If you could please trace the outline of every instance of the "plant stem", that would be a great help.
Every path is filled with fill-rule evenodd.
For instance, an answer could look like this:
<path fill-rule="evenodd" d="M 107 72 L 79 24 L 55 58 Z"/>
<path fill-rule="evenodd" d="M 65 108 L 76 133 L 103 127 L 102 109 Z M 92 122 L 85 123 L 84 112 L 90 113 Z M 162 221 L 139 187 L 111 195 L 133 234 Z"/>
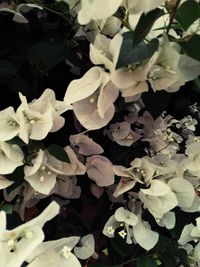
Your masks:
<path fill-rule="evenodd" d="M 176 13 L 181 2 L 181 0 L 177 0 L 172 12 L 170 15 L 170 20 L 166 30 L 167 35 L 169 35 L 170 27 L 171 29 L 171 24 L 172 24 L 174 19 L 176 15 Z"/>

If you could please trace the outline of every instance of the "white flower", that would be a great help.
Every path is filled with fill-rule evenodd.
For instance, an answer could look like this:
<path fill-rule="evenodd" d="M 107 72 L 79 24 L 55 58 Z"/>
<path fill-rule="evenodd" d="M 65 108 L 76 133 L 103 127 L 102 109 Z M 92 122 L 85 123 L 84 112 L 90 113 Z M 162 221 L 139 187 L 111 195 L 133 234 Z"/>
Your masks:
<path fill-rule="evenodd" d="M 24 171 L 25 175 L 24 179 L 37 191 L 40 193 L 45 194 L 49 194 L 55 185 L 56 181 L 56 178 L 58 174 L 51 170 L 47 165 L 47 157 L 45 154 L 45 152 L 40 149 L 37 155 L 32 161 L 32 166 L 25 166 Z"/>
<path fill-rule="evenodd" d="M 164 227 L 166 227 L 168 229 L 173 229 L 175 225 L 176 221 L 175 213 L 170 211 L 166 213 L 165 213 L 163 217 L 161 217 L 163 218 L 155 221 L 157 222 L 159 226 Z"/>
<path fill-rule="evenodd" d="M 115 0 L 114 4 L 113 1 L 114 0 L 106 0 L 102 1 L 96 0 L 81 0 L 81 9 L 78 14 L 78 19 L 79 23 L 84 25 L 88 23 L 93 19 L 94 20 L 105 19 L 111 16 L 116 12 L 118 8 L 121 4 L 122 0 Z"/>
<path fill-rule="evenodd" d="M 133 243 L 132 239 L 133 235 L 132 227 L 136 225 L 138 222 L 138 217 L 132 212 L 122 207 L 118 208 L 113 216 L 111 216 L 104 227 L 103 232 L 103 234 L 111 238 L 113 238 L 115 234 L 115 230 L 120 227 L 124 227 L 124 229 L 118 233 L 122 238 L 125 238 L 126 236 L 126 241 L 128 244 L 132 244 Z"/>
<path fill-rule="evenodd" d="M 147 85 L 148 74 L 157 58 L 157 53 L 155 53 L 151 58 L 142 62 L 135 64 L 129 64 L 128 67 L 123 67 L 118 69 L 111 72 L 111 79 L 114 84 L 119 88 L 121 92 L 123 97 L 134 97 L 137 99 L 140 97 L 141 93 L 149 91 L 148 90 L 148 83 Z"/>
<path fill-rule="evenodd" d="M 41 229 L 46 222 L 50 220 L 57 215 L 59 211 L 59 207 L 57 203 L 53 202 L 39 215 L 39 216 L 32 220 L 11 230 L 6 230 L 6 216 L 4 211 L 0 212 L 0 250 L 1 266 L 4 267 L 21 267 L 21 266 L 27 258 L 39 244 L 43 241 L 44 237 L 43 231 Z"/>
<path fill-rule="evenodd" d="M 22 102 L 22 103 L 17 110 L 17 115 L 19 122 L 20 127 L 19 136 L 25 143 L 28 143 L 29 138 L 35 140 L 41 140 L 45 138 L 50 130 L 52 129 L 53 125 L 52 111 L 53 110 L 49 109 L 43 114 L 37 111 L 31 109 L 28 104 L 26 98 L 20 92 L 19 94 L 20 98 Z"/>
<path fill-rule="evenodd" d="M 164 215 L 166 213 L 171 210 L 178 205 L 178 202 L 176 197 L 174 193 L 173 193 L 168 185 L 158 180 L 152 180 L 151 185 L 149 189 L 140 189 L 140 191 L 138 195 L 140 199 L 144 204 L 144 208 L 147 208 L 151 214 L 156 218 L 154 219 L 161 219 Z"/>
<path fill-rule="evenodd" d="M 29 263 L 28 267 L 36 267 L 40 266 L 45 267 L 53 267 L 57 266 L 60 267 L 68 266 L 73 267 L 81 267 L 81 266 L 78 260 L 72 252 L 71 252 L 74 247 L 78 242 L 80 238 L 81 237 L 74 236 L 72 237 L 68 237 L 53 241 L 49 241 L 41 243 L 29 256 L 26 260 Z"/>
<path fill-rule="evenodd" d="M 123 238 L 127 237 L 126 238 L 126 243 L 131 244 L 136 241 L 140 246 L 147 250 L 149 250 L 153 248 L 157 242 L 159 237 L 158 233 L 152 231 L 150 226 L 148 222 L 142 221 L 141 216 L 139 213 L 137 217 L 133 212 L 132 212 L 123 208 L 124 207 L 119 207 L 116 211 L 114 215 L 110 217 L 103 229 L 103 234 L 111 238 L 113 238 L 115 233 L 115 230 L 120 227 L 124 227 L 124 229 L 117 233 Z"/>
<path fill-rule="evenodd" d="M 133 231 L 134 237 L 137 243 L 142 247 L 147 250 L 151 250 L 156 244 L 158 242 L 159 234 L 156 232 L 151 230 L 151 228 L 148 222 L 144 221 L 142 221 L 140 216 L 138 216 L 138 223 L 134 226 L 133 227 Z"/>
<path fill-rule="evenodd" d="M 125 166 L 115 165 L 113 168 L 115 174 L 122 177 L 118 184 L 114 193 L 114 196 L 117 197 L 122 194 L 126 192 L 135 186 L 136 182 L 142 183 L 142 184 L 146 183 L 148 185 L 150 182 L 155 172 L 155 166 L 149 161 L 148 157 L 145 157 L 141 158 L 137 158 L 135 159 L 130 163 L 131 167 L 127 168 L 123 167 Z"/>
<path fill-rule="evenodd" d="M 80 134 L 72 135 L 70 135 L 69 139 L 71 144 L 74 146 L 78 146 L 79 148 L 78 153 L 87 156 L 94 154 L 100 154 L 104 152 L 103 148 L 86 135 L 85 135 L 81 133 Z"/>
<path fill-rule="evenodd" d="M 186 145 L 186 147 L 185 154 L 189 157 L 183 161 L 184 165 L 185 165 L 185 169 L 187 170 L 193 175 L 198 177 L 200 174 L 200 163 L 199 165 L 200 159 L 200 151 L 199 153 L 200 145 L 199 138 L 197 137 L 191 138 L 191 137 L 187 140 Z"/>
<path fill-rule="evenodd" d="M 1 120 L 0 129 L 0 139 L 1 141 L 5 141 L 9 140 L 13 138 L 19 134 L 19 122 L 17 118 L 16 114 L 13 108 L 14 107 L 9 107 L 1 111 L 0 112 L 0 122 Z"/>
<path fill-rule="evenodd" d="M 136 181 L 131 179 L 131 177 L 127 176 L 129 177 L 121 177 L 121 178 L 113 194 L 114 197 L 116 198 L 123 194 L 124 193 L 130 190 L 135 186 L 136 182 Z M 114 172 L 117 174 L 118 171 L 116 171 L 116 167 L 114 165 Z M 119 165 L 118 167 L 120 167 Z"/>
<path fill-rule="evenodd" d="M 151 69 L 148 75 L 148 78 L 153 90 L 165 90 L 169 92 L 173 92 L 179 90 L 180 86 L 185 84 L 185 82 L 192 80 L 198 76 L 200 72 L 199 70 L 200 64 L 199 62 L 185 55 L 181 55 L 179 51 L 179 47 L 172 46 L 168 39 L 164 35 L 160 48 L 158 52 L 158 57 L 154 65 Z"/>
<path fill-rule="evenodd" d="M 196 218 L 196 226 L 191 223 L 192 224 L 185 225 L 183 229 L 180 237 L 178 241 L 179 244 L 183 246 L 187 245 L 188 242 L 193 241 L 198 244 L 194 247 L 194 259 L 198 264 L 199 266 L 200 262 L 200 241 L 199 243 L 200 237 L 200 217 Z"/>
<path fill-rule="evenodd" d="M 51 194 L 56 194 L 64 198 L 68 199 L 72 199 L 79 198 L 81 194 L 81 189 L 80 187 L 76 185 L 77 181 L 77 178 L 74 176 L 69 176 L 71 177 L 65 176 L 58 176 L 57 179 L 57 181 L 54 188 L 53 189 L 50 193 Z"/>
<path fill-rule="evenodd" d="M 86 168 L 83 164 L 83 163 L 79 161 L 75 153 L 70 147 L 71 146 L 68 146 L 64 148 L 65 151 L 68 156 L 69 160 L 69 162 L 64 162 L 57 159 L 48 153 L 46 151 L 48 159 L 47 163 L 47 167 L 54 172 L 61 175 L 68 176 L 81 175 L 85 174 L 86 170 Z"/>
<path fill-rule="evenodd" d="M 131 130 L 131 126 L 130 123 L 125 121 L 126 122 L 122 122 L 113 124 L 110 125 L 110 129 L 108 130 L 104 130 L 104 134 L 107 134 L 111 140 L 115 141 L 117 143 L 122 146 L 130 146 L 135 142 L 141 137 L 140 135 L 135 133 Z"/>
<path fill-rule="evenodd" d="M 113 184 L 114 182 L 114 177 L 113 166 L 109 159 L 106 158 L 106 157 L 98 155 L 94 155 L 92 156 L 87 158 L 87 162 L 86 166 L 88 177 L 96 182 L 97 185 L 101 187 L 105 186 L 109 186 Z"/>
<path fill-rule="evenodd" d="M 36 111 L 41 113 L 39 114 L 44 114 L 49 110 L 53 111 L 52 112 L 52 115 L 53 125 L 50 131 L 50 132 L 54 132 L 59 130 L 64 124 L 65 123 L 65 119 L 59 115 L 72 108 L 68 105 L 67 105 L 62 101 L 56 100 L 55 93 L 53 90 L 49 89 L 45 89 L 45 90 L 41 96 L 40 97 L 40 98 L 34 100 L 30 103 L 28 105 L 31 110 Z"/>
<path fill-rule="evenodd" d="M 15 145 L 9 144 L 5 142 L 0 141 L 0 174 L 7 174 L 11 173 L 18 167 L 22 165 L 23 165 L 23 161 L 24 157 L 22 150 L 20 149 L 18 145 Z"/>
<path fill-rule="evenodd" d="M 135 97 L 135 99 L 139 98 L 140 94 L 143 92 L 148 91 L 148 86 L 146 81 L 147 79 L 147 75 L 157 57 L 156 53 L 151 59 L 146 61 L 139 64 L 130 65 L 127 67 L 125 67 L 115 70 L 118 59 L 123 39 L 121 34 L 117 34 L 111 39 L 101 34 L 97 34 L 94 44 L 90 44 L 90 57 L 91 61 L 95 64 L 103 64 L 110 72 L 111 81 L 115 86 L 119 88 L 122 94 L 126 99 Z"/>
<path fill-rule="evenodd" d="M 193 205 L 192 204 L 194 200 L 195 196 L 195 191 L 191 183 L 185 179 L 178 178 L 174 178 L 169 181 L 168 184 L 173 192 L 174 192 L 178 201 L 178 206 L 182 208 L 188 208 Z"/>
<path fill-rule="evenodd" d="M 115 112 L 115 109 L 113 103 L 118 97 L 118 89 L 110 82 L 110 78 L 109 74 L 105 72 L 99 67 L 92 67 L 81 79 L 72 81 L 69 86 L 65 95 L 64 100 L 66 104 L 73 104 L 73 109 L 76 116 L 80 123 L 86 128 L 90 130 L 98 129 L 103 127 L 111 120 Z"/>
<path fill-rule="evenodd" d="M 84 30 L 85 31 L 87 32 L 83 33 L 81 31 L 81 35 L 86 35 L 86 37 L 90 43 L 94 43 L 95 40 L 97 36 L 101 33 L 108 36 L 113 36 L 118 32 L 121 30 L 121 22 L 117 17 L 113 16 L 111 16 L 106 19 L 96 20 L 91 20 L 89 24 L 88 23 Z"/>
<path fill-rule="evenodd" d="M 123 39 L 121 34 L 117 34 L 111 39 L 107 37 L 102 34 L 98 34 L 95 39 L 94 43 L 90 43 L 90 59 L 94 65 L 104 64 L 105 68 L 111 71 L 115 69 L 115 67 L 120 51 L 121 46 Z"/>
<path fill-rule="evenodd" d="M 118 222 L 122 222 L 126 224 L 131 226 L 135 226 L 137 224 L 138 220 L 137 216 L 133 213 L 128 210 L 127 210 L 122 207 L 121 207 L 117 209 L 114 216 L 115 216 L 115 218 Z"/>
<path fill-rule="evenodd" d="M 89 234 L 81 238 L 80 243 L 81 243 L 81 247 L 75 247 L 74 249 L 74 253 L 79 259 L 83 259 L 84 260 L 92 256 L 95 252 L 95 243 L 94 236 L 91 234 Z"/>

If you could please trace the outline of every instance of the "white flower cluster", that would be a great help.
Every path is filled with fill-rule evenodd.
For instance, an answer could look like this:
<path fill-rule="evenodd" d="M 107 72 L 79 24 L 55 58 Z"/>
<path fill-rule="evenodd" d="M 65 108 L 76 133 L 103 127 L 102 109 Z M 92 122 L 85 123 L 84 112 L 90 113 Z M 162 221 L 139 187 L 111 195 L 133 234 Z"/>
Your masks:
<path fill-rule="evenodd" d="M 120 179 L 114 188 L 113 195 L 110 199 L 114 202 L 118 202 L 124 205 L 124 207 L 118 208 L 105 225 L 103 233 L 108 237 L 113 238 L 117 234 L 126 239 L 127 244 L 137 243 L 147 250 L 152 249 L 158 241 L 159 233 L 152 230 L 150 224 L 146 221 L 142 219 L 146 209 L 153 217 L 158 226 L 173 229 L 176 222 L 176 215 L 173 209 L 178 206 L 184 212 L 200 212 L 200 199 L 198 193 L 200 182 L 199 178 L 200 176 L 199 170 L 200 162 L 199 154 L 200 148 L 200 137 L 194 135 L 190 129 L 190 134 L 186 140 L 184 153 L 180 152 L 180 144 L 183 145 L 183 138 L 169 128 L 176 125 L 177 130 L 183 129 L 187 126 L 194 131 L 197 121 L 191 117 L 185 117 L 179 123 L 171 117 L 160 117 L 154 120 L 149 113 L 145 112 L 142 117 L 133 116 L 131 112 L 128 118 L 134 118 L 131 123 L 141 123 L 145 127 L 140 132 L 141 137 L 150 144 L 150 151 L 151 156 L 145 156 L 141 158 L 135 158 L 130 164 L 128 168 L 116 164 L 113 168 L 114 172 Z M 125 193 L 128 195 L 129 200 L 123 197 Z M 112 131 L 112 127 L 108 134 L 110 135 Z M 122 128 L 121 135 L 125 132 Z M 186 124 L 189 118 L 190 124 Z M 184 242 L 185 244 L 192 239 Z M 116 129 L 113 128 L 114 134 Z M 113 140 L 113 134 L 111 138 Z M 121 144 L 122 146 L 127 144 Z"/>
<path fill-rule="evenodd" d="M 53 267 L 57 266 L 59 267 L 64 266 L 81 267 L 81 265 L 77 258 L 86 259 L 94 254 L 95 254 L 94 248 L 95 246 L 94 241 L 94 237 L 91 235 L 84 236 L 81 240 L 81 246 L 74 247 L 78 244 L 80 237 L 78 236 L 67 237 L 52 241 L 43 241 L 45 237 L 42 228 L 46 222 L 55 217 L 59 212 L 59 206 L 56 202 L 52 202 L 41 214 L 32 220 L 17 227 L 11 230 L 6 230 L 6 216 L 4 211 L 0 211 L 0 256 L 1 258 L 0 267 L 21 267 L 25 262 L 27 267 Z M 72 253 L 73 248 L 75 255 Z"/>
<path fill-rule="evenodd" d="M 91 193 L 99 199 L 105 191 L 113 203 L 118 202 L 122 206 L 114 210 L 104 227 L 103 234 L 110 238 L 118 234 L 129 244 L 138 244 L 149 252 L 159 240 L 159 233 L 151 229 L 151 223 L 144 218 L 144 213 L 150 214 L 157 226 L 173 230 L 176 220 L 175 207 L 187 212 L 200 212 L 200 199 L 198 193 L 200 186 L 200 137 L 195 135 L 197 120 L 191 116 L 186 116 L 179 121 L 166 114 L 154 119 L 147 111 L 143 112 L 144 105 L 141 99 L 142 93 L 148 92 L 150 85 L 154 92 L 164 90 L 170 93 L 176 91 L 187 82 L 196 78 L 200 73 L 200 62 L 182 53 L 180 44 L 171 41 L 168 32 L 161 30 L 169 23 L 170 15 L 166 11 L 163 0 L 80 0 L 70 0 L 68 5 L 76 15 L 80 27 L 75 36 L 83 36 L 90 41 L 89 57 L 93 65 L 81 78 L 71 81 L 66 91 L 63 102 L 56 100 L 54 92 L 47 88 L 40 98 L 28 103 L 26 97 L 19 93 L 21 104 L 16 111 L 11 106 L 0 112 L 0 189 L 4 189 L 15 183 L 4 176 L 12 173 L 19 167 L 23 166 L 24 182 L 10 193 L 4 191 L 5 200 L 10 201 L 17 197 L 15 208 L 23 219 L 25 208 L 33 206 L 41 199 L 52 194 L 56 194 L 67 199 L 80 197 L 81 190 L 77 183 L 77 176 L 86 174 L 92 180 Z M 31 267 L 63 266 L 80 267 L 78 259 L 85 259 L 95 255 L 93 235 L 87 235 L 80 240 L 81 247 L 75 247 L 81 237 L 70 237 L 55 241 L 42 242 L 45 237 L 41 229 L 44 223 L 58 213 L 58 207 L 54 202 L 45 212 L 32 221 L 12 230 L 6 230 L 6 221 L 4 212 L 0 212 L 0 267 L 18 267 L 25 262 Z M 158 7 L 163 11 L 163 15 L 156 21 L 143 41 L 143 46 L 149 43 L 156 37 L 160 46 L 153 54 L 145 59 L 120 67 L 118 65 L 125 34 L 135 30 L 142 14 L 146 14 Z M 46 138 L 48 133 L 57 131 L 63 127 L 65 119 L 60 115 L 72 108 L 78 121 L 87 131 L 69 136 L 70 145 L 62 149 L 69 161 L 63 161 L 52 155 L 48 149 L 41 147 L 27 155 L 22 146 L 12 142 L 16 138 L 21 139 L 26 147 L 33 141 L 40 141 Z M 132 158 L 128 167 L 121 165 L 114 165 L 104 154 L 104 149 L 87 135 L 89 131 L 103 128 L 108 125 L 109 129 L 104 129 L 103 134 L 120 146 L 132 149 L 136 142 L 148 142 L 149 146 L 145 150 L 147 156 Z M 180 246 L 187 247 L 189 242 L 193 241 L 198 244 L 189 248 L 194 253 L 196 262 L 200 263 L 200 219 L 196 218 L 196 225 L 190 224 L 185 226 L 179 240 Z M 109 124 L 117 111 L 115 101 L 122 98 L 125 103 L 133 103 L 123 120 Z M 191 33 L 196 26 L 195 22 L 187 32 L 183 32 L 181 37 Z M 171 37 L 181 39 L 175 31 L 169 28 Z M 116 14 L 120 8 L 124 11 L 124 18 L 120 18 Z M 11 10 L 16 16 L 22 18 L 19 7 L 17 11 Z M 26 8 L 38 7 L 34 5 L 25 5 Z M 4 6 L 0 11 L 9 11 Z M 75 255 L 71 252 L 73 248 Z"/>
<path fill-rule="evenodd" d="M 141 94 L 149 90 L 149 84 L 154 91 L 164 90 L 168 92 L 174 92 L 187 82 L 196 78 L 200 73 L 200 63 L 196 60 L 186 55 L 181 53 L 181 48 L 178 43 L 170 42 L 164 30 L 159 30 L 165 28 L 169 20 L 169 15 L 165 9 L 163 0 L 133 1 L 127 1 L 119 0 L 114 2 L 109 0 L 102 1 L 94 0 L 90 1 L 86 0 L 82 0 L 76 12 L 78 13 L 78 21 L 82 26 L 83 32 L 80 28 L 76 35 L 84 36 L 90 41 L 90 49 L 89 54 L 91 62 L 96 66 L 92 67 L 82 78 L 71 82 L 68 87 L 64 100 L 66 104 L 72 104 L 73 110 L 78 120 L 86 129 L 91 130 L 102 128 L 112 119 L 115 113 L 114 103 L 120 93 L 126 102 L 132 102 L 140 98 Z M 147 13 L 159 6 L 163 12 L 163 16 L 156 20 L 144 43 L 148 43 L 156 37 L 159 41 L 159 48 L 153 55 L 144 60 L 138 60 L 136 63 L 127 65 L 119 68 L 117 65 L 122 47 L 124 37 L 123 34 L 128 33 L 135 30 L 137 24 L 143 12 Z M 125 17 L 127 23 L 122 23 L 122 21 L 114 15 L 117 11 L 119 7 L 125 8 L 127 17 Z M 169 32 L 178 39 L 181 38 L 172 30 Z"/>

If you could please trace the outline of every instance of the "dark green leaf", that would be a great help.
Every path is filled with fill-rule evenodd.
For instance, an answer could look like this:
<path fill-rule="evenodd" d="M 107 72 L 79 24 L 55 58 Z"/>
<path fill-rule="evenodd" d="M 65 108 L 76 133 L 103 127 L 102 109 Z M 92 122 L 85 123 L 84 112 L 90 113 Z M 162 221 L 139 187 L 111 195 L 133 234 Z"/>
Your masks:
<path fill-rule="evenodd" d="M 54 144 L 50 145 L 48 148 L 48 152 L 53 156 L 59 160 L 65 162 L 70 163 L 69 157 L 68 156 L 64 149 L 58 145 Z"/>
<path fill-rule="evenodd" d="M 137 267 L 157 267 L 157 265 L 154 259 L 147 256 L 140 256 L 137 262 Z"/>
<path fill-rule="evenodd" d="M 133 254 L 135 247 L 134 245 L 128 245 L 124 239 L 122 238 L 121 238 L 117 233 L 113 239 L 111 239 L 111 242 L 112 246 L 119 255 L 125 256 L 129 256 Z"/>
<path fill-rule="evenodd" d="M 123 34 L 123 42 L 121 48 L 120 53 L 117 64 L 116 68 L 120 68 L 121 67 L 126 66 L 129 64 L 135 64 L 143 61 L 149 58 L 154 54 L 156 50 L 158 50 L 159 45 L 159 41 L 157 39 L 153 39 L 148 43 L 143 43 L 139 44 L 136 48 L 133 48 L 134 33 L 132 32 L 127 32 Z"/>
<path fill-rule="evenodd" d="M 11 144 L 15 144 L 21 147 L 21 146 L 25 146 L 27 144 L 21 140 L 17 135 L 16 137 L 12 138 L 12 139 L 7 141 L 7 143 Z"/>
<path fill-rule="evenodd" d="M 66 59 L 69 54 L 69 52 L 68 47 L 59 43 L 45 41 L 35 44 L 30 50 L 29 56 L 29 60 L 30 64 L 36 66 L 41 72 L 46 71 Z"/>
<path fill-rule="evenodd" d="M 34 153 L 39 151 L 39 149 L 44 149 L 44 146 L 42 142 L 40 141 L 34 140 L 30 140 L 28 145 L 28 149 L 29 153 Z"/>
<path fill-rule="evenodd" d="M 69 10 L 69 4 L 68 6 L 67 2 L 63 1 L 58 1 L 60 2 L 56 2 L 50 5 L 50 6 L 52 9 L 57 11 L 61 13 L 67 13 Z"/>
<path fill-rule="evenodd" d="M 181 5 L 176 13 L 176 19 L 183 28 L 185 30 L 187 30 L 193 22 L 197 20 L 200 16 L 200 8 L 198 3 L 194 0 L 190 0 L 185 2 Z"/>
<path fill-rule="evenodd" d="M 159 235 L 159 240 L 155 247 L 156 249 L 157 254 L 159 258 L 164 265 L 166 267 L 176 267 L 176 257 L 175 250 L 176 252 L 176 247 L 169 238 L 165 237 L 166 236 Z"/>
<path fill-rule="evenodd" d="M 190 267 L 188 259 L 188 255 L 186 250 L 184 249 L 177 249 L 176 251 L 176 255 L 179 259 L 181 263 L 184 267 Z"/>
<path fill-rule="evenodd" d="M 8 204 L 4 204 L 1 208 L 1 210 L 5 211 L 6 214 L 12 214 L 12 205 Z"/>
<path fill-rule="evenodd" d="M 200 55 L 199 51 L 200 43 L 200 35 L 196 34 L 187 39 L 183 42 L 180 43 L 181 47 L 183 48 L 186 53 L 187 54 L 191 57 L 199 61 L 200 61 Z"/>
<path fill-rule="evenodd" d="M 0 83 L 3 83 L 8 81 L 16 76 L 16 69 L 14 65 L 10 62 L 7 60 L 0 60 Z"/>
<path fill-rule="evenodd" d="M 159 255 L 159 257 L 161 261 L 162 262 L 163 262 L 165 267 L 177 267 L 177 264 L 175 256 L 172 252 L 167 252 L 164 254 Z"/>
<path fill-rule="evenodd" d="M 133 45 L 135 47 L 144 40 L 145 37 L 147 36 L 156 20 L 163 15 L 164 15 L 164 11 L 158 8 L 157 8 L 153 10 L 147 13 L 148 14 L 143 13 L 139 20 L 134 32 L 134 36 Z"/>

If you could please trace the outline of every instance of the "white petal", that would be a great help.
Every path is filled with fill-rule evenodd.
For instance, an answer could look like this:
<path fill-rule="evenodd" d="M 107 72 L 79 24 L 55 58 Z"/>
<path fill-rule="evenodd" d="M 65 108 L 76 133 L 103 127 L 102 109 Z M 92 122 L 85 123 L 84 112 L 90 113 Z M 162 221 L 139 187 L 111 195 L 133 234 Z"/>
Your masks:
<path fill-rule="evenodd" d="M 191 206 L 195 197 L 195 192 L 193 187 L 191 183 L 188 181 L 184 179 L 178 178 L 174 178 L 169 181 L 168 184 L 172 190 L 175 194 L 177 198 L 179 207 L 188 208 Z"/>
<path fill-rule="evenodd" d="M 32 236 L 31 238 L 23 238 L 18 242 L 17 243 L 16 248 L 16 252 L 11 253 L 12 256 L 8 260 L 7 264 L 5 267 L 13 266 L 14 267 L 18 267 L 22 265 L 26 259 L 29 254 L 43 241 L 44 237 L 43 231 L 37 226 L 35 226 L 31 228 Z"/>
<path fill-rule="evenodd" d="M 7 179 L 3 176 L 0 176 L 0 189 L 2 189 L 6 188 L 12 184 L 14 183 L 14 182 Z"/>
<path fill-rule="evenodd" d="M 97 155 L 98 156 L 93 156 L 89 158 L 88 157 L 87 172 L 89 178 L 95 181 L 98 186 L 108 186 L 113 184 L 114 182 L 114 174 L 112 165 L 110 161 L 105 157 Z"/>
<path fill-rule="evenodd" d="M 115 0 L 115 2 L 113 5 L 113 0 L 106 0 L 102 1 L 96 0 L 88 1 L 90 0 L 82 0 L 81 3 L 81 9 L 78 14 L 78 22 L 83 25 L 84 25 L 90 22 L 91 19 L 97 20 L 100 19 L 105 19 L 111 16 L 116 12 L 122 1 L 123 0 Z"/>
<path fill-rule="evenodd" d="M 97 90 L 101 83 L 101 81 L 102 69 L 98 67 L 93 67 L 80 79 L 74 80 L 70 83 L 68 87 L 64 98 L 64 102 L 68 105 L 76 102 L 86 98 L 91 95 Z"/>
<path fill-rule="evenodd" d="M 191 235 L 191 231 L 196 227 L 191 223 L 192 224 L 185 225 L 183 229 L 180 237 L 178 241 L 178 242 L 180 245 L 184 245 L 189 242 L 193 240 L 194 239 Z"/>
<path fill-rule="evenodd" d="M 176 221 L 175 213 L 173 212 L 169 212 L 165 213 L 163 217 L 158 223 L 158 225 L 166 227 L 168 229 L 173 229 L 175 225 Z"/>
<path fill-rule="evenodd" d="M 137 216 L 133 213 L 127 210 L 126 210 L 122 207 L 121 207 L 117 209 L 114 216 L 115 216 L 115 219 L 120 222 L 124 222 L 129 225 L 134 226 L 137 224 L 138 220 Z"/>
<path fill-rule="evenodd" d="M 149 189 L 141 189 L 142 192 L 147 195 L 152 196 L 162 196 L 166 195 L 169 191 L 170 189 L 168 185 L 167 185 L 163 182 L 156 180 L 152 180 L 151 183 L 151 185 Z"/>
<path fill-rule="evenodd" d="M 137 243 L 142 247 L 148 251 L 152 249 L 156 244 L 158 241 L 159 236 L 157 232 L 151 230 L 150 225 L 146 222 L 139 220 L 139 221 L 133 228 L 134 237 Z"/>
<path fill-rule="evenodd" d="M 95 245 L 95 243 L 94 238 L 92 234 L 89 234 L 81 238 L 81 242 L 80 240 L 82 247 L 75 247 L 74 250 L 75 255 L 80 259 L 82 259 L 84 260 L 90 257 L 94 254 L 95 250 L 94 251 Z"/>

